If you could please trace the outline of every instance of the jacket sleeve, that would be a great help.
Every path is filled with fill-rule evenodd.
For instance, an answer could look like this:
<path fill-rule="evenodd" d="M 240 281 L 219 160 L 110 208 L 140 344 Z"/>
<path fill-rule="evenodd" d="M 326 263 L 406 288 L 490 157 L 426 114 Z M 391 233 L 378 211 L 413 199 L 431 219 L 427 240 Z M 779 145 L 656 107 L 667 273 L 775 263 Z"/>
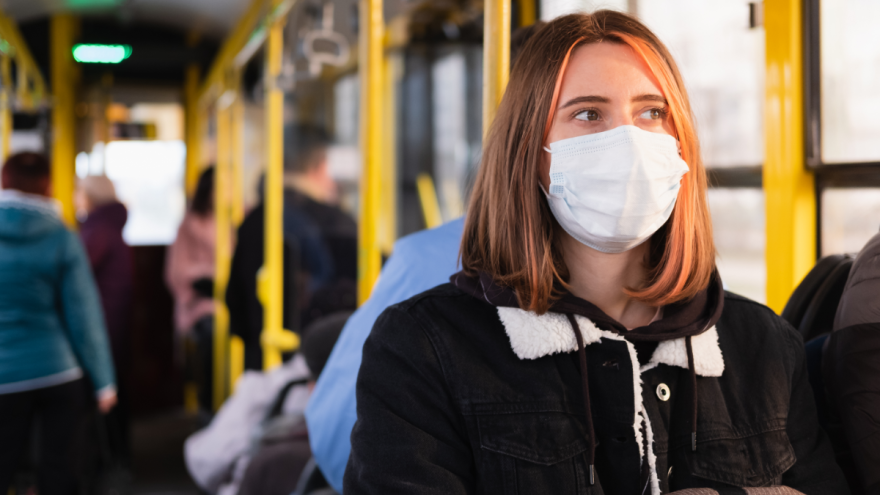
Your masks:
<path fill-rule="evenodd" d="M 84 249 L 78 237 L 71 232 L 67 231 L 61 263 L 61 271 L 59 292 L 60 314 L 75 354 L 81 366 L 85 369 L 98 393 L 115 390 L 115 374 L 98 293 Z"/>
<path fill-rule="evenodd" d="M 454 495 L 474 493 L 473 454 L 468 443 L 463 420 L 453 404 L 435 349 L 423 328 L 414 318 L 396 307 L 391 307 L 381 315 L 364 347 L 363 360 L 357 380 L 357 419 L 351 435 L 352 449 L 343 483 L 345 494 L 433 494 Z"/>
<path fill-rule="evenodd" d="M 783 476 L 782 484 L 800 491 L 808 495 L 843 495 L 851 493 L 842 472 L 835 459 L 832 447 L 827 435 L 819 425 L 812 389 L 808 381 L 804 344 L 799 334 L 789 324 L 779 321 L 785 327 L 781 329 L 786 341 L 792 371 L 791 380 L 791 391 L 787 424 L 787 434 L 795 453 L 796 463 Z"/>

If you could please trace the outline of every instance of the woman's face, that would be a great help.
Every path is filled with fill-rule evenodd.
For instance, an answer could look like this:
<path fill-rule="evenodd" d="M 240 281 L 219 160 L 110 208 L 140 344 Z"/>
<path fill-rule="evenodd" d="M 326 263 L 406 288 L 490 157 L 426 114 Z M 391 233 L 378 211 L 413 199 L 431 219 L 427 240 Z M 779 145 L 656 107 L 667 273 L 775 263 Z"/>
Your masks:
<path fill-rule="evenodd" d="M 544 145 L 568 138 L 607 131 L 622 125 L 634 125 L 646 131 L 674 135 L 668 113 L 668 104 L 663 96 L 658 83 L 643 60 L 628 45 L 612 42 L 599 42 L 578 47 L 572 53 L 563 78 L 553 120 L 548 137 Z M 541 181 L 546 190 L 549 186 L 550 153 L 545 153 L 541 165 Z"/>

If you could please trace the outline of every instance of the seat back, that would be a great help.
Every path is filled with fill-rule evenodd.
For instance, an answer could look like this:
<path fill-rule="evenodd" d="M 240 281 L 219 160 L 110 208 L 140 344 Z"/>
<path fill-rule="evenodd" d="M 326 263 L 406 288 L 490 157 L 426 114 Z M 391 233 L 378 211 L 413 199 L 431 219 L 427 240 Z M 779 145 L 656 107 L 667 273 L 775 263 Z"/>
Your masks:
<path fill-rule="evenodd" d="M 798 328 L 806 342 L 833 330 L 834 319 L 850 272 L 854 261 L 852 257 L 846 256 L 834 268 L 817 290 L 802 319 Z"/>
<path fill-rule="evenodd" d="M 790 297 L 781 315 L 786 320 L 796 328 L 798 327 L 806 311 L 807 307 L 821 284 L 836 266 L 844 259 L 845 255 L 836 254 L 828 256 L 819 260 L 797 287 Z"/>
<path fill-rule="evenodd" d="M 826 256 L 817 263 L 795 290 L 782 312 L 782 317 L 799 330 L 806 342 L 816 337 L 832 330 L 833 321 L 853 260 L 852 256 L 843 254 Z"/>

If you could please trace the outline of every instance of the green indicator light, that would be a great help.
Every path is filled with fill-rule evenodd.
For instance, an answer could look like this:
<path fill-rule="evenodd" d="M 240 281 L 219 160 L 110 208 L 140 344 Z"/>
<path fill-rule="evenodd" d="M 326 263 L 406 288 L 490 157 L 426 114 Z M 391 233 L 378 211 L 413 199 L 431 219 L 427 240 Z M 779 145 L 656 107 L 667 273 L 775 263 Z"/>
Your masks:
<path fill-rule="evenodd" d="M 117 64 L 130 57 L 133 48 L 129 45 L 115 45 L 93 44 L 78 44 L 73 47 L 73 56 L 76 61 L 82 63 Z"/>

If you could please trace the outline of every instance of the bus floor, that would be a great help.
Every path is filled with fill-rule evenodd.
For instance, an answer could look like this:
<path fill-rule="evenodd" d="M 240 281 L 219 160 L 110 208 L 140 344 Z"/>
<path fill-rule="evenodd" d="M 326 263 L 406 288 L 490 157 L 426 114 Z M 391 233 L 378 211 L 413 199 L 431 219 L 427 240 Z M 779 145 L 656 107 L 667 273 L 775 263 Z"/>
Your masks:
<path fill-rule="evenodd" d="M 131 426 L 132 478 L 132 494 L 137 495 L 197 495 L 202 493 L 189 475 L 185 466 L 183 446 L 185 439 L 197 429 L 197 418 L 181 410 L 162 413 L 133 419 Z"/>

